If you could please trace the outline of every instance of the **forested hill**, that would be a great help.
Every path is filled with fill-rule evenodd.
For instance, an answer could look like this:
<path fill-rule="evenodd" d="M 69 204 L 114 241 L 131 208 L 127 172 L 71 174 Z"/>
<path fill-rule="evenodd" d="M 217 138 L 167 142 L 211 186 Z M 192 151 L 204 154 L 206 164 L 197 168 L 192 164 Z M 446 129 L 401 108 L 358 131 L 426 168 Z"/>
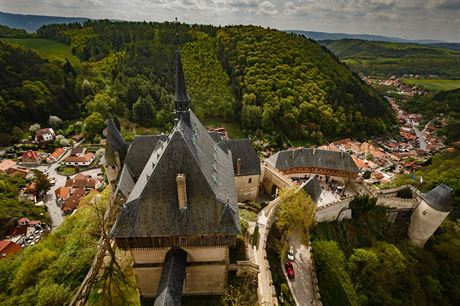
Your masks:
<path fill-rule="evenodd" d="M 304 138 L 321 141 L 323 136 L 330 137 L 368 133 L 385 133 L 386 123 L 390 122 L 390 114 L 384 100 L 374 91 L 353 74 L 333 56 L 318 44 L 301 36 L 287 34 L 279 31 L 250 26 L 228 27 L 218 31 L 218 52 L 225 68 L 231 77 L 239 103 L 236 110 L 241 113 L 242 126 L 251 129 L 261 129 L 267 132 L 279 131 L 293 138 Z"/>
<path fill-rule="evenodd" d="M 426 45 L 375 41 L 370 41 L 351 39 L 345 39 L 343 40 L 337 40 L 321 41 L 321 44 L 327 47 L 336 55 L 354 70 L 369 75 L 387 75 L 392 74 L 401 75 L 405 74 L 434 75 L 453 79 L 460 78 L 460 52 L 439 47 Z"/>
<path fill-rule="evenodd" d="M 314 42 L 298 35 L 252 26 L 242 26 L 218 28 L 210 26 L 180 24 L 178 28 L 188 89 L 192 99 L 192 107 L 201 119 L 215 120 L 238 123 L 248 134 L 263 133 L 280 135 L 309 142 L 319 142 L 345 136 L 366 136 L 385 133 L 394 120 L 384 99 L 375 91 L 366 85 L 331 53 Z M 62 42 L 69 46 L 73 54 L 82 60 L 82 69 L 77 69 L 78 90 L 80 102 L 81 116 L 87 116 L 94 112 L 99 112 L 105 116 L 115 113 L 144 126 L 152 126 L 164 130 L 172 127 L 172 96 L 174 85 L 175 23 L 88 21 L 83 24 L 76 23 L 43 26 L 37 32 L 37 36 Z"/>

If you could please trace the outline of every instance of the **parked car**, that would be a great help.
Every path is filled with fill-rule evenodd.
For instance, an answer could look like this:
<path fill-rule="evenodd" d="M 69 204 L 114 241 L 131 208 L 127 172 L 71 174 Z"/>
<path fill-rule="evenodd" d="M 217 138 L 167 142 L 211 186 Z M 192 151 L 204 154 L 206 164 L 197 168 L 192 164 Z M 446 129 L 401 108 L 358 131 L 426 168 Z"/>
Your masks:
<path fill-rule="evenodd" d="M 55 185 L 56 181 L 56 178 L 55 177 L 51 177 L 50 179 L 49 177 L 49 181 L 51 185 Z"/>
<path fill-rule="evenodd" d="M 293 262 L 295 259 L 294 249 L 293 245 L 291 245 L 288 252 L 287 257 L 289 261 Z"/>
<path fill-rule="evenodd" d="M 292 262 L 288 261 L 289 262 L 286 262 L 285 266 L 286 272 L 288 276 L 288 278 L 292 280 L 293 279 L 295 278 L 294 268 Z"/>

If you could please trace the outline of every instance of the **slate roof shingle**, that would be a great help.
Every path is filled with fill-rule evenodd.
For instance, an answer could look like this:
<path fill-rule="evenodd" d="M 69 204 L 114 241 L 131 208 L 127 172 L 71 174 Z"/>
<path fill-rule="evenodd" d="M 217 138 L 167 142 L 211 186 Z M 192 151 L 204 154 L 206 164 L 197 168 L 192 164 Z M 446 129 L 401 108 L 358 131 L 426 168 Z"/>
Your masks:
<path fill-rule="evenodd" d="M 306 148 L 301 148 L 294 150 L 287 150 L 278 152 L 267 159 L 265 161 L 279 170 L 286 170 L 293 168 L 309 167 L 343 171 L 347 172 L 358 173 L 359 169 L 356 165 L 351 156 L 346 152 L 339 152 L 326 150 Z"/>
<path fill-rule="evenodd" d="M 260 160 L 249 139 L 232 139 L 223 141 L 218 144 L 224 151 L 231 152 L 232 159 L 234 172 L 235 176 L 257 175 L 261 173 Z M 240 173 L 241 174 L 237 175 L 237 160 L 241 158 L 241 166 Z"/>
<path fill-rule="evenodd" d="M 452 195 L 453 189 L 444 184 L 441 184 L 436 187 L 430 191 L 421 195 L 422 199 L 430 206 L 435 209 L 442 212 L 450 212 L 452 209 L 451 205 Z"/>

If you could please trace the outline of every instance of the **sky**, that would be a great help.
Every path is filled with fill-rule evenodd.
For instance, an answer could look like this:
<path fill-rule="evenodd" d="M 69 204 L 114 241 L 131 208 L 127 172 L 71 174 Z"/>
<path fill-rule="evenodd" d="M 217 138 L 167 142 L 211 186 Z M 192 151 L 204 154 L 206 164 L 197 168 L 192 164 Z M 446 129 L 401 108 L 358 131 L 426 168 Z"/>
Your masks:
<path fill-rule="evenodd" d="M 117 19 L 133 21 L 173 21 L 176 16 L 182 22 L 220 25 L 239 24 L 252 24 L 284 30 L 299 30 L 381 35 L 398 37 L 408 39 L 433 39 L 460 42 L 460 0 L 289 0 L 285 1 L 279 0 L 0 0 L 0 11 L 14 13 L 59 16 Z"/>

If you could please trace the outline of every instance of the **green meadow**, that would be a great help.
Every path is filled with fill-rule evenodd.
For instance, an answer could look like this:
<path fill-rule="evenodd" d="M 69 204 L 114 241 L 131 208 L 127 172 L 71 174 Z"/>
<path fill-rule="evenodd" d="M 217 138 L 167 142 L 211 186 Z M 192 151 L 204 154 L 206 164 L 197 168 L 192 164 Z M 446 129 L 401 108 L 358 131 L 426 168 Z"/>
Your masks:
<path fill-rule="evenodd" d="M 60 42 L 48 39 L 32 38 L 0 38 L 1 40 L 11 44 L 20 45 L 32 49 L 44 57 L 48 58 L 50 60 L 60 60 L 65 61 L 66 57 L 70 61 L 72 65 L 76 66 L 80 66 L 80 60 L 75 56 L 71 52 L 70 46 L 67 45 Z"/>
<path fill-rule="evenodd" d="M 460 88 L 460 80 L 442 79 L 409 79 L 405 78 L 407 79 L 403 79 L 403 82 L 410 85 L 414 85 L 421 86 L 429 90 L 440 91 L 452 90 L 455 89 Z"/>

